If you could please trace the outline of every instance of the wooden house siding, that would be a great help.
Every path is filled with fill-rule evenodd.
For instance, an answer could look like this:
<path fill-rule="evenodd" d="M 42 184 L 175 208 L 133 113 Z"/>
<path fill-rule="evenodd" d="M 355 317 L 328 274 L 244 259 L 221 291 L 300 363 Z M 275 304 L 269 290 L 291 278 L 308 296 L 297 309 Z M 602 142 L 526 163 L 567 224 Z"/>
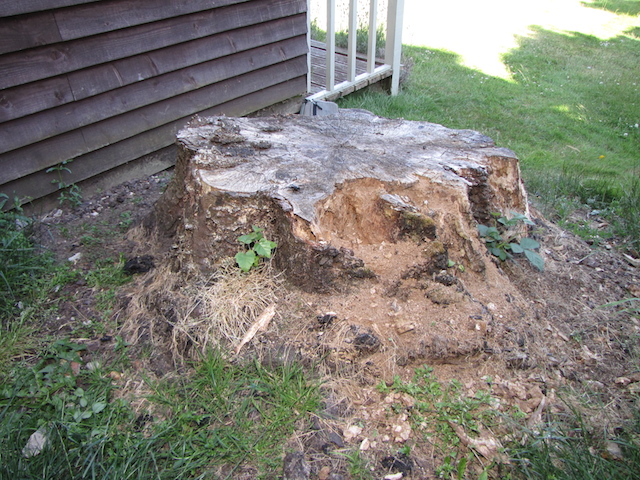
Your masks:
<path fill-rule="evenodd" d="M 306 0 L 104 0 L 100 1 L 62 0 L 0 0 L 0 193 L 38 198 L 56 191 L 56 187 L 46 170 L 68 160 L 73 160 L 64 179 L 67 184 L 76 183 L 119 168 L 131 168 L 128 163 L 173 145 L 176 131 L 195 114 L 243 115 L 305 93 L 307 69 Z M 149 168 L 156 171 L 160 167 L 149 161 Z"/>

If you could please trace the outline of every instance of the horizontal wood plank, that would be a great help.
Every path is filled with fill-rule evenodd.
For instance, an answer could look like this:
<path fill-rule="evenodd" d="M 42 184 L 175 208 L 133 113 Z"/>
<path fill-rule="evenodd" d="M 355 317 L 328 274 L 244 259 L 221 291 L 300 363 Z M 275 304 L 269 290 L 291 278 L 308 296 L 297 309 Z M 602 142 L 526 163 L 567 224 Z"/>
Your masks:
<path fill-rule="evenodd" d="M 2 125 L 3 134 L 0 138 L 0 154 L 97 122 L 210 85 L 214 83 L 293 58 L 305 55 L 307 50 L 306 36 L 298 36 L 275 43 L 229 55 L 174 72 L 159 76 L 145 82 L 138 82 L 113 91 L 15 120 Z"/>
<path fill-rule="evenodd" d="M 8 54 L 0 57 L 0 89 L 11 87 L 85 68 L 100 63 L 108 62 L 195 39 L 236 28 L 264 22 L 281 17 L 301 13 L 306 10 L 306 2 L 302 0 L 265 0 L 259 9 L 250 2 L 180 17 L 169 19 L 154 23 L 111 32 L 101 35 Z"/>
<path fill-rule="evenodd" d="M 83 4 L 94 3 L 101 0 L 0 0 L 0 17 L 19 15 L 35 12 Z"/>
<path fill-rule="evenodd" d="M 128 168 L 129 162 L 174 144 L 176 134 L 193 116 L 189 115 L 126 140 L 76 158 L 69 166 L 72 173 L 65 175 L 64 179 L 68 184 L 79 183 L 100 174 L 121 168 Z M 231 116 L 241 116 L 291 98 L 292 92 L 303 93 L 306 88 L 306 77 L 302 76 L 251 93 L 196 113 L 202 116 L 224 115 Z M 0 191 L 11 195 L 15 194 L 21 197 L 39 198 L 57 192 L 56 185 L 51 183 L 51 175 L 42 170 L 36 173 L 5 184 L 0 186 Z M 162 168 L 169 167 L 165 164 Z"/>
<path fill-rule="evenodd" d="M 69 82 L 73 91 L 74 98 L 78 100 L 170 72 L 248 49 L 304 34 L 306 30 L 306 18 L 304 14 L 280 18 L 263 23 L 239 28 L 189 42 L 176 45 L 88 69 L 69 74 Z"/>
<path fill-rule="evenodd" d="M 115 117 L 45 140 L 41 142 L 0 155 L 0 185 L 58 164 L 63 161 L 123 140 L 183 117 L 192 115 L 202 110 L 202 105 L 220 104 L 296 77 L 306 75 L 307 64 L 305 55 L 284 62 L 248 73 L 239 78 L 233 78 Z M 290 92 L 292 96 L 302 92 Z"/>
<path fill-rule="evenodd" d="M 72 102 L 75 100 L 67 77 L 63 76 L 59 76 L 20 86 L 4 90 L 0 90 L 0 129 L 4 128 L 1 123 Z"/>
<path fill-rule="evenodd" d="M 86 5 L 71 9 L 60 10 L 55 12 L 55 18 L 59 28 L 61 37 L 65 41 L 81 38 L 139 25 L 177 17 L 203 11 L 215 9 L 230 5 L 234 5 L 250 1 L 254 3 L 259 3 L 264 0 L 196 0 L 156 0 L 152 2 L 136 0 L 110 0 L 91 5 Z"/>
<path fill-rule="evenodd" d="M 0 18 L 0 53 L 7 53 L 59 42 L 72 40 L 157 21 L 244 2 L 251 0 L 217 0 L 214 6 L 210 0 L 191 0 L 187 2 L 176 0 L 157 0 L 153 2 L 142 2 L 138 0 L 109 0 L 58 10 L 50 10 L 22 16 Z"/>
<path fill-rule="evenodd" d="M 0 90 L 0 123 L 5 122 L 105 92 L 223 56 L 300 35 L 306 33 L 306 18 L 303 13 L 295 16 L 287 17 L 218 34 L 132 57 L 74 72 L 64 76 L 59 76 L 7 89 Z"/>
<path fill-rule="evenodd" d="M 28 48 L 56 43 L 62 40 L 52 11 L 49 11 L 16 17 L 0 17 L 0 54 L 22 50 Z"/>

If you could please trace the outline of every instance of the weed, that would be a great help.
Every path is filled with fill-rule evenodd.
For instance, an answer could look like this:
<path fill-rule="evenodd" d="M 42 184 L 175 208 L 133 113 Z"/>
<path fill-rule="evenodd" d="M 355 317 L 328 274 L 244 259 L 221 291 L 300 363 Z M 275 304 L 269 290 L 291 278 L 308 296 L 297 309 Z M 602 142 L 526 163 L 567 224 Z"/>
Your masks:
<path fill-rule="evenodd" d="M 341 454 L 347 462 L 347 469 L 352 480 L 371 480 L 373 477 L 370 470 L 368 461 L 361 455 L 359 449 L 353 449 Z"/>
<path fill-rule="evenodd" d="M 539 243 L 531 238 L 525 237 L 520 238 L 518 231 L 520 224 L 531 225 L 535 224 L 524 215 L 512 213 L 513 217 L 509 218 L 498 213 L 492 213 L 496 221 L 494 226 L 478 225 L 479 234 L 484 239 L 488 249 L 493 255 L 504 261 L 508 258 L 512 258 L 512 254 L 524 254 L 527 259 L 537 268 L 541 271 L 544 270 L 544 261 L 540 255 L 534 251 L 540 247 Z"/>
<path fill-rule="evenodd" d="M 474 458 L 461 444 L 459 436 L 454 427 L 460 427 L 470 435 L 478 435 L 483 427 L 494 425 L 497 421 L 497 414 L 491 407 L 491 398 L 489 394 L 480 391 L 472 398 L 464 396 L 461 384 L 454 380 L 445 386 L 434 376 L 432 368 L 425 366 L 415 370 L 414 378 L 406 383 L 397 376 L 390 388 L 383 382 L 378 385 L 378 390 L 384 393 L 399 392 L 409 394 L 415 401 L 415 406 L 407 411 L 413 430 L 427 437 L 438 438 L 435 446 L 443 457 L 443 463 L 438 469 L 439 474 L 448 479 L 453 474 L 466 471 L 467 466 Z"/>
<path fill-rule="evenodd" d="M 231 473 L 247 462 L 257 464 L 262 476 L 268 476 L 277 468 L 283 445 L 295 429 L 296 424 L 306 419 L 308 413 L 316 410 L 319 404 L 318 387 L 308 382 L 301 367 L 296 365 L 290 365 L 272 370 L 266 368 L 256 361 L 243 365 L 232 365 L 225 360 L 221 351 L 215 349 L 205 357 L 191 379 L 173 389 L 158 389 L 155 400 L 173 408 L 171 420 L 173 432 L 190 440 L 182 446 L 181 456 L 194 462 L 199 462 L 198 468 L 226 465 Z"/>
<path fill-rule="evenodd" d="M 47 169 L 45 173 L 54 173 L 58 177 L 50 181 L 51 183 L 57 185 L 59 192 L 58 200 L 61 205 L 68 201 L 73 206 L 79 206 L 82 202 L 81 188 L 76 183 L 68 184 L 63 178 L 63 173 L 71 173 L 71 170 L 66 166 L 74 160 L 70 159 L 64 161 L 57 165 Z"/>
<path fill-rule="evenodd" d="M 117 260 L 110 258 L 101 259 L 96 262 L 93 268 L 85 276 L 86 284 L 96 291 L 96 308 L 106 318 L 110 315 L 112 308 L 115 306 L 117 289 L 121 286 L 130 281 L 131 277 L 124 272 L 123 268 L 125 261 L 124 257 L 120 256 Z"/>
<path fill-rule="evenodd" d="M 133 222 L 133 220 L 131 212 L 127 211 L 125 212 L 120 213 L 120 220 L 118 224 L 119 229 L 123 232 L 126 232 L 131 226 Z"/>
<path fill-rule="evenodd" d="M 264 229 L 254 226 L 252 226 L 253 232 L 242 236 L 238 237 L 238 241 L 246 246 L 247 250 L 243 252 L 239 252 L 235 255 L 235 259 L 240 269 L 246 272 L 259 265 L 260 259 L 267 259 L 271 258 L 272 252 L 278 245 L 274 242 L 265 239 L 262 233 Z"/>

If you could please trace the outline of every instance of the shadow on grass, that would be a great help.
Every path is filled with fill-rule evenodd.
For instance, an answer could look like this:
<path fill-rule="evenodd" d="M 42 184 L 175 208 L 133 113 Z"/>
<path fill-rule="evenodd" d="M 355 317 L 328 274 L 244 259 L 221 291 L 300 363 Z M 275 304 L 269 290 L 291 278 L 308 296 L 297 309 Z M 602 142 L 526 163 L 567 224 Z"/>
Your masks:
<path fill-rule="evenodd" d="M 631 16 L 635 16 L 640 15 L 640 3 L 636 0 L 594 0 L 582 2 L 582 5 L 589 8 L 595 8 L 619 14 L 625 14 Z"/>

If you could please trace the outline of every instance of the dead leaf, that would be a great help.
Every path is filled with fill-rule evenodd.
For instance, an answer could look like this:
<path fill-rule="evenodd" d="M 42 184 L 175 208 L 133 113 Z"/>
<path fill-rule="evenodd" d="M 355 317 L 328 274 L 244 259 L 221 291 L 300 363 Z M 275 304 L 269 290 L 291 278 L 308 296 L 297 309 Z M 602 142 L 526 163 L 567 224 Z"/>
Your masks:
<path fill-rule="evenodd" d="M 318 476 L 319 480 L 328 480 L 329 477 L 331 473 L 331 467 L 327 466 L 323 466 L 318 473 Z"/>

